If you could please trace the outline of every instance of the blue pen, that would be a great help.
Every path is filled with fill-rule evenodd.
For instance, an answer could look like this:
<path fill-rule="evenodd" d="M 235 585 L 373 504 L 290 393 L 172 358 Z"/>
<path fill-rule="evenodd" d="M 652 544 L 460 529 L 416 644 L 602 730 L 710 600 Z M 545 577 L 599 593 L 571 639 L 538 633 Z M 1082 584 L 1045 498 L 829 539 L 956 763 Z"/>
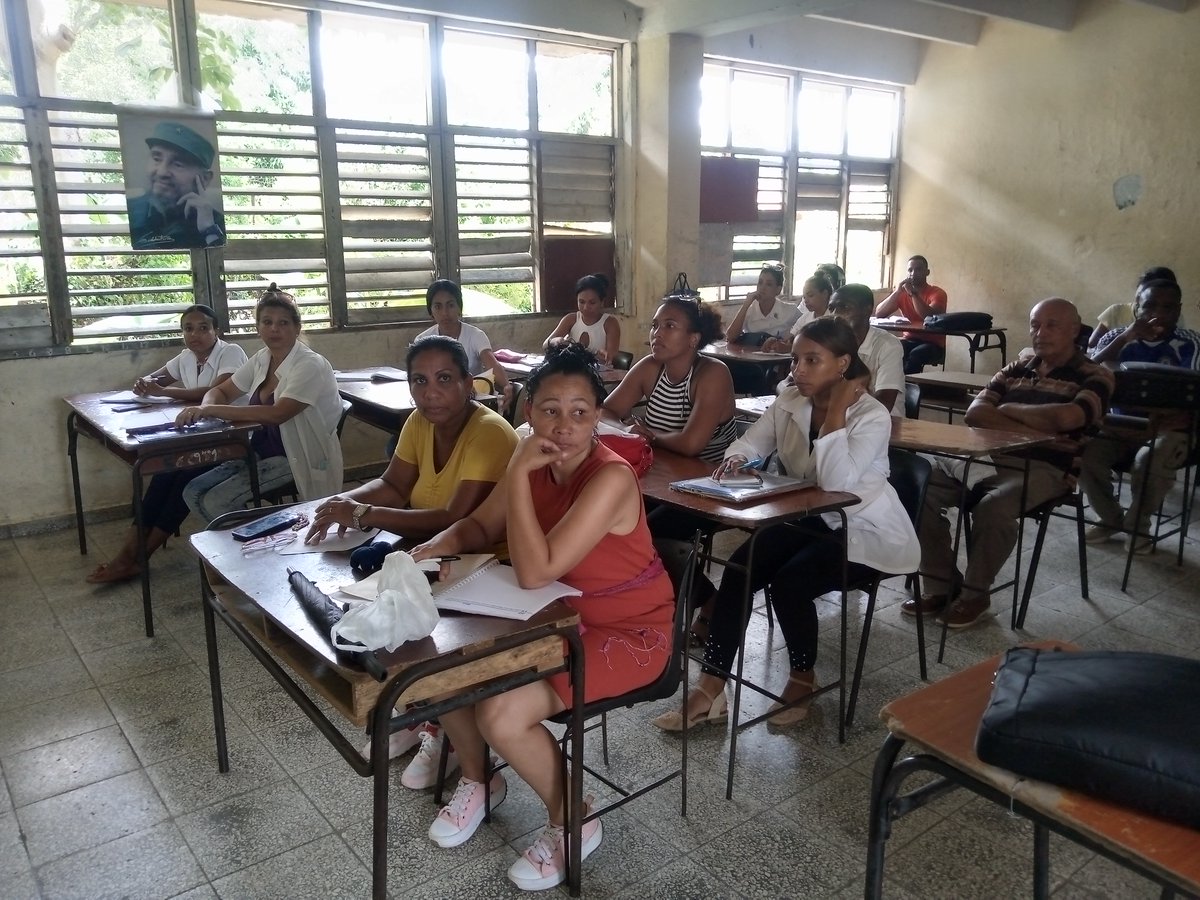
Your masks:
<path fill-rule="evenodd" d="M 765 464 L 766 460 L 762 458 L 755 458 L 746 462 L 740 467 L 742 470 L 755 469 L 761 468 Z"/>

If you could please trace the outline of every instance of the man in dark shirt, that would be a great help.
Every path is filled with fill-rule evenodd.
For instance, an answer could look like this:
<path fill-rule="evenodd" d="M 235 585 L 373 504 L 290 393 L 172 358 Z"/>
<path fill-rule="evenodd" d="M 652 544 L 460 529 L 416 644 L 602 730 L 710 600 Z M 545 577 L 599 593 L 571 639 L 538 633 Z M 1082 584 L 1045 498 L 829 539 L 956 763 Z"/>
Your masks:
<path fill-rule="evenodd" d="M 1192 412 L 1181 410 L 1177 414 L 1158 420 L 1151 461 L 1150 445 L 1145 440 L 1106 430 L 1088 446 L 1082 457 L 1081 485 L 1099 522 L 1086 531 L 1088 543 L 1103 543 L 1119 532 L 1129 532 L 1136 553 L 1152 553 L 1155 544 L 1149 536 L 1150 515 L 1161 505 L 1186 457 Z M 1147 362 L 1174 366 L 1195 371 L 1200 370 L 1200 333 L 1179 327 L 1182 305 L 1181 288 L 1169 279 L 1146 282 L 1139 290 L 1134 324 L 1105 333 L 1092 358 L 1101 363 Z M 1131 507 L 1123 512 L 1113 491 L 1112 469 L 1118 465 L 1131 467 Z M 1140 414 L 1139 410 L 1122 410 L 1126 413 Z"/>
<path fill-rule="evenodd" d="M 927 493 L 920 528 L 926 594 L 919 601 L 905 601 L 901 610 L 908 615 L 942 612 L 950 628 L 966 628 L 979 622 L 988 614 L 991 585 L 1016 544 L 1020 520 L 1025 458 L 1031 459 L 1025 509 L 1036 507 L 1073 488 L 1085 434 L 1097 426 L 1107 409 L 1114 385 L 1113 372 L 1087 358 L 1075 344 L 1082 320 L 1073 304 L 1058 297 L 1039 302 L 1030 313 L 1030 333 L 1034 353 L 1006 366 L 973 401 L 965 416 L 966 425 L 1055 437 L 1052 442 L 1025 452 L 1020 458 L 1002 457 L 995 460 L 1002 467 L 973 486 L 984 494 L 972 511 L 974 540 L 969 551 L 965 577 L 959 575 L 951 550 L 951 534 L 945 510 L 958 504 L 964 468 L 963 461 L 937 459 Z M 950 583 L 960 585 L 956 597 L 950 597 Z"/>
<path fill-rule="evenodd" d="M 177 122 L 164 121 L 158 123 L 146 142 L 149 148 L 147 192 L 127 200 L 133 249 L 146 250 L 169 249 L 200 249 L 223 245 L 225 241 L 224 219 L 219 207 L 219 192 L 209 189 L 213 185 L 215 149 L 209 141 L 192 129 Z"/>

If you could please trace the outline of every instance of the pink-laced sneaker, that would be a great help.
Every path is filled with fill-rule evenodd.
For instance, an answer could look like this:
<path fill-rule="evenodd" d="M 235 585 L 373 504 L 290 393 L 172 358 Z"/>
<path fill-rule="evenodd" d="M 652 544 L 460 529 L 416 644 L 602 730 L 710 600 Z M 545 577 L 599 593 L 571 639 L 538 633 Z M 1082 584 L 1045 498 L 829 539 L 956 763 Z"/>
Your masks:
<path fill-rule="evenodd" d="M 438 769 L 444 736 L 437 725 L 427 724 L 420 733 L 420 747 L 402 774 L 401 783 L 409 789 L 420 790 L 432 787 L 436 784 Z M 460 767 L 457 752 L 451 749 L 448 755 L 446 774 L 448 776 Z"/>
<path fill-rule="evenodd" d="M 439 846 L 445 848 L 457 847 L 469 839 L 477 830 L 487 812 L 485 784 L 464 778 L 460 781 L 449 803 L 443 807 L 429 828 L 428 834 L 431 840 Z M 506 783 L 501 773 L 495 773 L 492 778 L 491 789 L 491 808 L 495 809 L 506 797 Z"/>
<path fill-rule="evenodd" d="M 532 891 L 543 890 L 557 886 L 566 880 L 564 827 L 547 824 L 543 832 L 509 869 L 508 876 L 515 885 L 523 890 Z M 582 828 L 581 860 L 585 860 L 601 843 L 603 835 L 601 822 L 598 818 L 584 824 Z"/>

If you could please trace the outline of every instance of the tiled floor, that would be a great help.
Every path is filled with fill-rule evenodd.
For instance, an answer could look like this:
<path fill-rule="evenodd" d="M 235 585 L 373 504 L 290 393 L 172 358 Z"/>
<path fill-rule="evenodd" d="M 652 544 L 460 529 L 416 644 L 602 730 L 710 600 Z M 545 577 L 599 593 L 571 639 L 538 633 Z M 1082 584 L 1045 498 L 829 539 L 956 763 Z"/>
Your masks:
<path fill-rule="evenodd" d="M 354 775 L 239 644 L 222 639 L 233 771 L 216 773 L 195 562 L 183 541 L 176 541 L 153 560 L 156 638 L 143 638 L 139 590 L 134 585 L 92 588 L 81 577 L 120 542 L 121 523 L 90 529 L 91 554 L 81 558 L 73 531 L 0 541 L 4 624 L 0 645 L 0 898 L 201 897 L 357 898 L 369 896 L 370 782 Z M 884 733 L 874 714 L 884 702 L 919 686 L 913 622 L 899 615 L 899 593 L 885 588 L 872 633 L 858 718 L 844 745 L 837 744 L 834 697 L 821 699 L 806 723 L 782 733 L 759 726 L 741 734 L 734 802 L 723 800 L 727 734 L 712 728 L 693 732 L 687 818 L 680 818 L 676 788 L 660 790 L 605 819 L 605 842 L 584 866 L 586 897 L 861 897 L 871 764 Z M 935 679 L 1027 638 L 1059 637 L 1093 648 L 1141 649 L 1193 656 L 1200 652 L 1200 548 L 1189 540 L 1182 569 L 1167 552 L 1137 560 L 1128 593 L 1120 593 L 1121 544 L 1089 548 L 1091 600 L 1080 598 L 1073 529 L 1054 523 L 1024 632 L 1008 630 L 1006 601 L 1000 618 L 950 638 L 945 665 L 932 665 Z M 1031 828 L 996 808 L 959 791 L 899 823 L 889 846 L 885 896 L 900 898 L 1020 897 L 1030 894 Z M 504 871 L 544 821 L 532 793 L 515 779 L 493 822 L 460 849 L 438 850 L 424 835 L 434 811 L 430 795 L 405 790 L 394 765 L 389 863 L 392 895 L 429 898 L 514 896 Z M 1159 896 L 1153 886 L 1056 837 L 1051 857 L 1054 892 L 1064 898 Z M 614 772 L 631 780 L 671 764 L 679 744 L 647 723 L 665 704 L 625 712 L 611 719 Z M 778 686 L 785 678 L 786 652 L 759 614 L 751 625 L 747 668 Z M 822 602 L 821 676 L 828 681 L 836 664 L 836 606 Z M 853 603 L 853 640 L 863 603 Z"/>

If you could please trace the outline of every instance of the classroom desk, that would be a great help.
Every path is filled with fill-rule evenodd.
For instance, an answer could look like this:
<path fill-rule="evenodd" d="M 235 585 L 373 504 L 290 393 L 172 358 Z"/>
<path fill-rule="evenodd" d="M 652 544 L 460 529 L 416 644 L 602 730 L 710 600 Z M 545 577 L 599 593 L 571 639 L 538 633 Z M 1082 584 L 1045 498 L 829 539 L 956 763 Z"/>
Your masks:
<path fill-rule="evenodd" d="M 964 464 L 958 509 L 963 510 L 969 489 L 968 484 L 971 466 L 977 461 L 994 465 L 991 456 L 1013 454 L 1053 442 L 1051 435 L 1035 435 L 896 417 L 892 417 L 890 446 L 924 454 L 962 460 Z M 1013 591 L 1013 627 L 1016 628 L 1017 608 L 1019 595 L 1023 528 L 1018 528 L 1014 562 Z M 957 559 L 963 531 L 964 513 L 957 517 L 952 545 L 952 558 Z M 920 651 L 921 678 L 926 678 L 924 650 L 923 616 L 916 617 Z M 1029 460 L 1025 458 L 1021 505 L 1024 510 L 1028 482 Z M 938 662 L 943 660 L 948 628 L 943 623 L 939 645 Z M 992 588 L 992 594 L 1009 587 L 1008 582 Z"/>
<path fill-rule="evenodd" d="M 1032 435 L 892 416 L 890 446 L 919 453 L 964 461 L 963 483 L 958 506 L 962 510 L 968 490 L 967 483 L 971 467 L 976 461 L 990 465 L 992 455 L 1012 454 L 1052 442 L 1050 435 Z M 742 398 L 735 401 L 739 415 L 748 420 L 758 419 L 775 398 L 769 395 L 764 397 Z M 1014 598 L 1013 615 L 1015 628 L 1020 582 L 1020 570 L 1023 529 L 1019 529 L 1013 582 Z M 920 674 L 923 679 L 928 676 L 924 651 L 924 617 L 917 616 Z M 952 545 L 953 557 L 957 559 L 963 531 L 963 518 L 960 514 L 957 520 Z M 944 657 L 947 628 L 943 626 L 939 643 L 939 663 Z M 1025 477 L 1021 506 L 1025 505 L 1024 491 L 1027 486 L 1028 464 L 1025 460 Z M 994 588 L 993 592 L 1009 587 L 1007 583 Z"/>
<path fill-rule="evenodd" d="M 966 338 L 969 346 L 970 372 L 975 373 L 976 354 L 991 349 L 999 349 L 1001 353 L 1001 368 L 1007 363 L 1006 328 L 947 330 L 928 330 L 921 325 L 889 318 L 880 319 L 872 318 L 871 325 L 886 331 L 897 333 L 905 332 L 919 335 L 923 334 L 937 336 L 954 336 Z"/>
<path fill-rule="evenodd" d="M 502 368 L 511 379 L 527 380 L 532 371 L 543 361 L 544 356 L 540 354 L 529 354 L 520 361 L 500 362 Z M 610 388 L 622 381 L 628 370 L 615 368 L 609 365 L 601 365 L 600 370 L 601 378 L 605 385 Z"/>
<path fill-rule="evenodd" d="M 980 761 L 974 751 L 975 734 L 991 693 L 992 679 L 1001 659 L 998 655 L 885 705 L 880 714 L 889 731 L 877 758 L 873 772 L 865 896 L 870 899 L 882 897 L 885 846 L 893 822 L 956 787 L 963 787 L 1035 823 L 1033 897 L 1044 898 L 1049 894 L 1049 831 L 1055 832 L 1164 886 L 1163 897 L 1173 890 L 1200 896 L 1200 832 L 1055 785 L 1022 777 Z M 916 772 L 932 772 L 938 779 L 906 794 L 899 793 L 904 781 Z M 904 743 L 914 744 L 919 752 L 896 762 Z M 1032 647 L 1075 649 L 1061 642 L 1044 641 Z"/>
<path fill-rule="evenodd" d="M 102 447 L 131 468 L 133 517 L 137 528 L 137 546 L 146 635 L 154 636 L 151 604 L 150 579 L 142 517 L 143 476 L 216 464 L 235 459 L 245 459 L 249 464 L 252 491 L 256 500 L 259 495 L 257 468 L 254 464 L 250 438 L 257 425 L 249 424 L 231 425 L 219 431 L 204 431 L 189 433 L 168 433 L 140 438 L 128 436 L 126 429 L 171 422 L 186 403 L 154 404 L 133 409 L 105 401 L 125 392 L 108 391 L 66 397 L 65 401 L 70 408 L 66 423 L 80 553 L 86 555 L 87 548 L 77 451 L 79 435 L 96 440 Z"/>
<path fill-rule="evenodd" d="M 790 364 L 791 358 L 790 353 L 777 353 L 764 351 L 759 348 L 746 345 L 719 341 L 702 347 L 699 352 L 704 355 L 728 363 L 741 363 L 759 366 L 766 372 L 781 364 Z"/>
<path fill-rule="evenodd" d="M 918 417 L 923 403 L 929 400 L 945 404 L 944 408 L 948 416 L 948 421 L 952 421 L 955 412 L 964 413 L 975 394 L 984 389 L 995 375 L 981 373 L 932 370 L 905 376 L 907 384 L 917 386 L 917 413 Z"/>
<path fill-rule="evenodd" d="M 408 382 L 404 380 L 371 380 L 371 374 L 383 371 L 392 373 L 401 372 L 391 367 L 384 366 L 342 371 L 338 384 L 339 395 L 351 404 L 350 414 L 361 421 L 391 434 L 398 434 L 407 418 L 415 408 Z M 490 409 L 496 409 L 500 398 L 495 394 L 484 394 L 475 398 Z"/>
<path fill-rule="evenodd" d="M 578 634 L 578 615 L 565 604 L 555 602 L 526 622 L 444 612 L 431 636 L 408 642 L 389 654 L 385 649 L 375 653 L 388 674 L 383 684 L 361 670 L 340 666 L 324 633 L 316 629 L 299 606 L 287 581 L 287 566 L 300 570 L 326 593 L 353 578 L 346 553 L 318 553 L 289 556 L 269 552 L 247 556 L 227 531 L 204 531 L 189 539 L 200 560 L 201 589 L 219 771 L 229 772 L 221 680 L 215 624 L 219 618 L 279 684 L 358 775 L 373 778 L 373 897 L 387 897 L 388 742 L 391 732 L 432 719 L 448 711 L 564 670 L 572 675 L 575 711 L 583 709 L 582 648 Z M 582 767 L 573 765 L 568 786 L 571 863 L 567 881 L 574 897 L 579 891 L 579 840 L 582 805 Z M 371 726 L 371 754 L 366 758 L 296 682 L 305 682 L 339 714 L 358 727 Z M 570 722 L 573 758 L 582 759 L 582 712 Z M 451 697 L 396 714 L 394 707 L 447 694 Z M 311 514 L 319 500 L 298 506 Z M 262 513 L 250 511 L 242 520 Z"/>
<path fill-rule="evenodd" d="M 768 497 L 756 503 L 735 504 L 670 489 L 670 482 L 698 477 L 712 472 L 714 464 L 661 449 L 655 452 L 654 463 L 641 479 L 642 492 L 645 498 L 686 512 L 723 526 L 748 531 L 750 543 L 746 566 L 747 571 L 753 567 L 755 541 L 770 526 L 797 522 L 806 517 L 835 512 L 842 518 L 842 529 L 846 527 L 845 509 L 860 501 L 856 495 L 843 492 L 827 492 L 814 487 Z M 743 684 L 777 702 L 782 702 L 780 697 L 743 678 L 744 654 L 739 650 L 735 672 L 729 674 L 736 683 L 731 717 L 734 725 L 731 736 L 726 798 L 731 800 L 738 732 L 763 720 L 772 713 L 765 713 L 739 723 L 741 689 Z M 846 720 L 846 646 L 847 642 L 846 553 L 842 544 L 842 589 L 839 673 L 839 710 L 838 725 L 839 741 L 844 741 Z M 749 619 L 753 596 L 747 579 L 744 600 L 744 618 Z M 835 686 L 827 683 L 817 693 L 823 693 Z M 714 560 L 730 566 L 729 560 Z M 744 635 L 738 639 L 744 647 Z"/>

